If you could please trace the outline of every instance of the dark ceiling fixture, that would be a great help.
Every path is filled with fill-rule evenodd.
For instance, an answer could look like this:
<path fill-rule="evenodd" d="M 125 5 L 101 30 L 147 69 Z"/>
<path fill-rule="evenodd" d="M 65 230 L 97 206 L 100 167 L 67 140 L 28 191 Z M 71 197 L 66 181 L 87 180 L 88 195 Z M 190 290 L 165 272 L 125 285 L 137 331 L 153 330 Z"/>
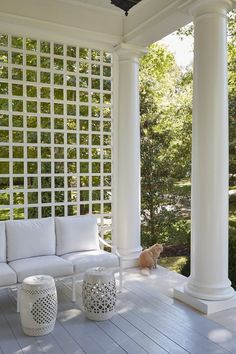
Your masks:
<path fill-rule="evenodd" d="M 125 15 L 127 16 L 128 15 L 128 11 L 134 6 L 143 0 L 111 0 L 111 4 L 112 4 L 120 8 L 125 11 Z"/>

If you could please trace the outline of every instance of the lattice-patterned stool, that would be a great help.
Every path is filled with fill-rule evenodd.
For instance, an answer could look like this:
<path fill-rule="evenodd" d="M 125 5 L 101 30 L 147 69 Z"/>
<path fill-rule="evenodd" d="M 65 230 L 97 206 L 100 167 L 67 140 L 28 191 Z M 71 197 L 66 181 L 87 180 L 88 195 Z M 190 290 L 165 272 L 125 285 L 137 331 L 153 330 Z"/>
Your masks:
<path fill-rule="evenodd" d="M 31 336 L 39 336 L 44 335 L 50 333 L 53 329 L 55 324 L 57 313 L 57 294 L 54 279 L 50 276 L 42 275 L 38 275 L 25 278 L 22 284 L 20 300 L 20 315 L 22 327 L 25 334 Z"/>
<path fill-rule="evenodd" d="M 91 268 L 86 271 L 84 277 L 82 291 L 82 295 L 84 310 L 87 318 L 98 321 L 110 319 L 114 313 L 116 300 L 116 287 L 114 275 L 113 271 L 106 268 L 99 267 L 97 268 Z"/>

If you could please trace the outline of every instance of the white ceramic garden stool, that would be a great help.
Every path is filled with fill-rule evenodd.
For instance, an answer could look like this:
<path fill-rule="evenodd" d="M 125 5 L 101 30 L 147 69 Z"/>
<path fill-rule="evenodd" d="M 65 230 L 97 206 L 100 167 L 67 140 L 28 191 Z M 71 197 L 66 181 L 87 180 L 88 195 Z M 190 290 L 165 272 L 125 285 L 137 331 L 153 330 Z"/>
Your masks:
<path fill-rule="evenodd" d="M 114 313 L 115 309 L 116 297 L 116 285 L 113 271 L 106 268 L 98 267 L 96 268 L 91 268 L 86 271 L 84 277 L 82 289 L 82 297 L 84 309 L 86 317 L 92 320 L 100 321 L 110 319 Z"/>
<path fill-rule="evenodd" d="M 25 334 L 31 336 L 38 336 L 45 335 L 49 333 L 53 330 L 55 324 L 57 313 L 57 294 L 54 280 L 51 276 L 41 275 L 36 275 L 25 278 L 22 284 L 21 290 L 20 301 L 20 315 L 22 327 Z"/>

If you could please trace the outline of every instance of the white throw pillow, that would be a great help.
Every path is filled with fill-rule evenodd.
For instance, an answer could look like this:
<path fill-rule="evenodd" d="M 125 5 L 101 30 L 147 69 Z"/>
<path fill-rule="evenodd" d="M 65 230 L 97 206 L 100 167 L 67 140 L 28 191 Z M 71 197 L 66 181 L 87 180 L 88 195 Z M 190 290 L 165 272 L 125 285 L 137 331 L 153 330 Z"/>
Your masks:
<path fill-rule="evenodd" d="M 43 219 L 35 219 L 23 220 L 7 221 L 6 224 L 7 248 L 7 260 L 9 261 L 36 256 L 51 255 L 55 254 L 55 231 L 54 222 L 53 218 L 47 218 Z"/>
<path fill-rule="evenodd" d="M 0 262 L 6 262 L 6 243 L 5 226 L 5 222 L 0 222 Z"/>
<path fill-rule="evenodd" d="M 89 215 L 83 216 L 56 217 L 56 244 L 57 242 L 56 251 L 56 255 L 62 255 L 68 253 L 80 251 L 93 250 L 99 249 L 98 231 L 97 220 L 95 216 Z"/>

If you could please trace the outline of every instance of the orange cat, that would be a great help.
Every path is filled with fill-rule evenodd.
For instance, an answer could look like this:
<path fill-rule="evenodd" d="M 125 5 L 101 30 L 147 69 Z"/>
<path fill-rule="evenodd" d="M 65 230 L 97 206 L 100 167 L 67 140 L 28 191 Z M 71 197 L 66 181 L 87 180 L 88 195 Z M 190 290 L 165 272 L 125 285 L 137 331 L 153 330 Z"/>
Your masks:
<path fill-rule="evenodd" d="M 157 243 L 147 249 L 143 250 L 140 255 L 139 258 L 139 264 L 140 268 L 149 268 L 149 269 L 158 267 L 157 266 L 157 261 L 160 255 L 160 254 L 163 250 L 163 246 L 160 244 Z"/>

